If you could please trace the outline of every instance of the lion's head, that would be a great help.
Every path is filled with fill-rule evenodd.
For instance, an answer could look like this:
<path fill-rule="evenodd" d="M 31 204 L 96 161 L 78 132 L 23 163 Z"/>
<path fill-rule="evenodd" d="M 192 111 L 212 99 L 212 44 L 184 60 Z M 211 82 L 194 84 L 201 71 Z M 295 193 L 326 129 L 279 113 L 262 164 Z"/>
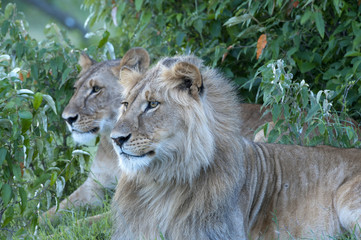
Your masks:
<path fill-rule="evenodd" d="M 171 58 L 162 59 L 158 64 L 143 74 L 126 67 L 123 67 L 120 73 L 121 83 L 124 88 L 124 101 L 121 108 L 121 116 L 111 133 L 116 151 L 120 157 L 120 167 L 130 176 L 136 172 L 149 173 L 154 179 L 165 180 L 174 180 L 182 182 L 191 181 L 202 169 L 206 169 L 211 163 L 215 153 L 215 147 L 219 134 L 214 131 L 222 132 L 221 135 L 227 134 L 228 130 L 237 128 L 237 120 L 227 126 L 223 126 L 218 122 L 227 122 L 222 119 L 216 119 L 224 115 L 215 116 L 214 111 L 234 111 L 234 119 L 238 118 L 238 102 L 224 104 L 221 100 L 228 101 L 221 96 L 214 98 L 208 97 L 214 93 L 227 95 L 232 94 L 232 86 L 222 86 L 223 78 L 214 70 L 204 67 L 201 60 L 192 56 L 180 56 Z M 209 81 L 210 78 L 218 78 L 222 81 Z M 213 98 L 218 102 L 212 102 Z"/>
<path fill-rule="evenodd" d="M 99 134 L 105 135 L 109 133 L 118 116 L 118 109 L 122 100 L 122 87 L 119 81 L 119 72 L 122 67 L 126 66 L 130 69 L 134 69 L 139 72 L 144 71 L 149 65 L 150 60 L 147 51 L 141 48 L 133 48 L 128 51 L 121 60 L 117 60 L 100 62 L 96 62 L 83 53 L 80 57 L 79 62 L 82 69 L 74 86 L 74 94 L 61 115 L 66 121 L 73 138 L 76 142 L 85 144 L 94 139 Z"/>

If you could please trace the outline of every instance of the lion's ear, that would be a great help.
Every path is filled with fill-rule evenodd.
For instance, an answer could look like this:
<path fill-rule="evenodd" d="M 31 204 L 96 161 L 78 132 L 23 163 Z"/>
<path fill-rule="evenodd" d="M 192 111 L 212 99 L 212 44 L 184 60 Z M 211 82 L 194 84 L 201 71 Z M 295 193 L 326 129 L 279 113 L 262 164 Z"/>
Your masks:
<path fill-rule="evenodd" d="M 83 51 L 80 55 L 78 62 L 78 63 L 81 67 L 81 72 L 84 72 L 88 70 L 92 65 L 96 63 L 96 61 L 92 59 L 84 52 Z"/>
<path fill-rule="evenodd" d="M 119 72 L 119 76 L 120 82 L 124 89 L 131 89 L 140 79 L 142 75 L 142 74 L 127 66 L 123 66 L 120 70 Z"/>
<path fill-rule="evenodd" d="M 141 73 L 145 71 L 149 66 L 150 62 L 150 58 L 148 53 L 145 49 L 138 47 L 128 50 L 121 60 L 119 65 L 115 67 L 112 68 L 112 71 L 115 76 L 119 76 L 119 73 L 123 67 L 127 67 L 137 72 Z"/>
<path fill-rule="evenodd" d="M 193 97 L 197 97 L 203 93 L 203 83 L 202 76 L 199 69 L 194 65 L 190 63 L 186 62 L 178 62 L 168 71 L 166 71 L 164 77 L 174 86 L 178 89 L 182 91 L 188 91 Z"/>

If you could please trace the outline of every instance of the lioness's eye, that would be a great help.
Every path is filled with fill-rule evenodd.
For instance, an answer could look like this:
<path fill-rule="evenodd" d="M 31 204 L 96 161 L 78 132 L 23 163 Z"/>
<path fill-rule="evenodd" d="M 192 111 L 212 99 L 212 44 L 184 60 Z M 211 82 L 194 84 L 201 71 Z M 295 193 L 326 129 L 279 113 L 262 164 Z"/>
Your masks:
<path fill-rule="evenodd" d="M 102 89 L 98 86 L 93 86 L 92 91 L 92 93 L 96 93 L 100 91 Z"/>

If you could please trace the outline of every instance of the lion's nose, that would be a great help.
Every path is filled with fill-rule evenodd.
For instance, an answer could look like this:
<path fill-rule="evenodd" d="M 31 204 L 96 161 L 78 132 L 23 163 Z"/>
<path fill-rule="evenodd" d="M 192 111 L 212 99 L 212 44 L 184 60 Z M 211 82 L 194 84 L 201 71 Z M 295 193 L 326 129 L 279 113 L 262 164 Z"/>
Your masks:
<path fill-rule="evenodd" d="M 78 115 L 74 115 L 76 116 L 70 116 L 72 117 L 65 118 L 66 123 L 67 122 L 72 126 L 73 123 L 78 119 Z"/>
<path fill-rule="evenodd" d="M 122 147 L 122 145 L 130 139 L 131 135 L 130 133 L 129 135 L 124 137 L 124 136 L 117 137 L 113 138 L 112 136 L 112 140 L 120 147 Z"/>

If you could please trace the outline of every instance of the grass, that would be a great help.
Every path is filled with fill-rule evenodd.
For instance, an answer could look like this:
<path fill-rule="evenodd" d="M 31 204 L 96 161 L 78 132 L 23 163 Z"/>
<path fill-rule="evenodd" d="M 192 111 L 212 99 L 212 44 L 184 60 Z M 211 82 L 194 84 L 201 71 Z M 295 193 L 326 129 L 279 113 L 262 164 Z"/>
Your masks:
<path fill-rule="evenodd" d="M 111 237 L 112 226 L 111 223 L 111 214 L 105 214 L 100 220 L 95 222 L 91 224 L 83 220 L 88 217 L 109 212 L 110 208 L 110 204 L 109 201 L 105 201 L 103 207 L 91 208 L 84 207 L 79 209 L 71 210 L 66 211 L 54 224 L 48 221 L 44 224 L 39 226 L 35 232 L 35 234 L 25 233 L 21 237 L 17 238 L 16 237 L 13 239 L 37 239 L 41 240 L 45 239 L 60 240 L 71 240 L 76 239 L 93 240 L 91 239 L 97 240 L 110 239 Z"/>
<path fill-rule="evenodd" d="M 12 238 L 16 240 L 25 239 L 32 239 L 41 240 L 45 239 L 60 240 L 71 240 L 75 239 L 84 240 L 103 240 L 111 238 L 112 232 L 111 214 L 107 214 L 110 210 L 110 201 L 106 200 L 103 207 L 91 208 L 84 207 L 79 209 L 68 210 L 64 214 L 56 223 L 50 223 L 50 221 L 38 227 L 34 235 L 29 233 L 17 238 L 16 237 Z M 351 240 L 358 239 L 354 233 L 326 237 L 325 239 L 342 240 Z M 90 224 L 86 221 L 82 221 L 87 218 L 100 214 L 104 214 L 100 220 Z M 289 239 L 294 239 L 290 234 Z M 162 235 L 159 239 L 164 239 Z"/>

